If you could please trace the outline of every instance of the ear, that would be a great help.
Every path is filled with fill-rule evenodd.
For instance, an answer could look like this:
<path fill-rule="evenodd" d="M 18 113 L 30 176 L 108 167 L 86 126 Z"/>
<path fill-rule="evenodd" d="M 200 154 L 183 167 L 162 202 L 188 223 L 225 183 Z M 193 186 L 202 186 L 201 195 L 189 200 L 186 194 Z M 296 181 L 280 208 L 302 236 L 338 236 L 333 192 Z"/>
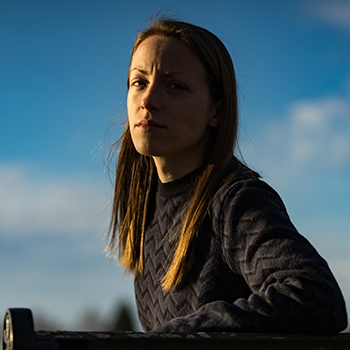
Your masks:
<path fill-rule="evenodd" d="M 216 114 L 210 119 L 209 123 L 209 127 L 210 126 L 214 128 L 218 127 L 220 122 L 220 121 L 217 115 Z"/>
<path fill-rule="evenodd" d="M 214 108 L 214 114 L 212 118 L 210 119 L 209 124 L 210 126 L 215 128 L 219 126 L 220 122 L 221 109 L 222 100 L 221 100 L 217 102 L 216 101 Z"/>

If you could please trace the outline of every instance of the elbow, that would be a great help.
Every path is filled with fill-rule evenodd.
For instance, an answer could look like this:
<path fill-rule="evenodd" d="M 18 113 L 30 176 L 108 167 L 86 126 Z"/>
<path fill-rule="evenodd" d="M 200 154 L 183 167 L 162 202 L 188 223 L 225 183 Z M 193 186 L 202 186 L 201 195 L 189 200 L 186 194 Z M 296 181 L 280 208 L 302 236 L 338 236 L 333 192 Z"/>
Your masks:
<path fill-rule="evenodd" d="M 341 295 L 341 300 L 337 302 L 334 308 L 333 317 L 333 322 L 334 328 L 333 326 L 334 332 L 332 333 L 338 333 L 345 330 L 347 328 L 348 324 L 348 320 L 346 308 L 344 300 L 342 296 Z"/>
<path fill-rule="evenodd" d="M 342 295 L 341 294 L 337 297 L 334 297 L 331 303 L 327 309 L 323 311 L 323 315 L 318 315 L 317 319 L 319 320 L 317 328 L 315 333 L 324 334 L 335 334 L 339 333 L 347 328 L 348 322 L 347 313 L 345 303 Z"/>

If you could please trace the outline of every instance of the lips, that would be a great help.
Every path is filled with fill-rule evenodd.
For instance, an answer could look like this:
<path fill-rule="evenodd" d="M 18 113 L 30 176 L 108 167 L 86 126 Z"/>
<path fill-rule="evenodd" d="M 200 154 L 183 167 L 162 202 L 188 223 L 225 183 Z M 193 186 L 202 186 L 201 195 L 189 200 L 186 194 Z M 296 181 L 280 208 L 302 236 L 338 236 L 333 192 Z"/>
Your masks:
<path fill-rule="evenodd" d="M 144 119 L 140 121 L 136 124 L 136 127 L 141 128 L 139 129 L 150 130 L 160 128 L 165 128 L 162 125 L 158 123 L 153 120 L 150 120 Z"/>

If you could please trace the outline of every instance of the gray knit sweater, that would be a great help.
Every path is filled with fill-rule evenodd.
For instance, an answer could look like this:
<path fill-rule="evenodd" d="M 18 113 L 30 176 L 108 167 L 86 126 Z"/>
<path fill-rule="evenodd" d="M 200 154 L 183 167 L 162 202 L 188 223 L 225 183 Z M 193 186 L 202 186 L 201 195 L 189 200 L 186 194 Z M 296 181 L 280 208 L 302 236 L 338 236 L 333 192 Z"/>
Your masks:
<path fill-rule="evenodd" d="M 280 197 L 272 188 L 258 178 L 244 175 L 246 168 L 232 158 L 226 173 L 236 172 L 237 176 L 228 184 L 223 184 L 214 198 L 210 213 L 204 223 L 196 243 L 194 264 L 186 278 L 180 286 L 169 292 L 163 292 L 159 282 L 166 272 L 173 255 L 174 239 L 192 191 L 194 173 L 173 182 L 158 185 L 151 219 L 145 236 L 144 249 L 145 268 L 143 274 L 135 273 L 135 292 L 140 322 L 145 331 L 169 332 L 224 331 L 249 332 L 319 333 L 336 333 L 346 328 L 347 318 L 343 296 L 326 262 L 306 239 L 299 234 L 291 222 Z"/>

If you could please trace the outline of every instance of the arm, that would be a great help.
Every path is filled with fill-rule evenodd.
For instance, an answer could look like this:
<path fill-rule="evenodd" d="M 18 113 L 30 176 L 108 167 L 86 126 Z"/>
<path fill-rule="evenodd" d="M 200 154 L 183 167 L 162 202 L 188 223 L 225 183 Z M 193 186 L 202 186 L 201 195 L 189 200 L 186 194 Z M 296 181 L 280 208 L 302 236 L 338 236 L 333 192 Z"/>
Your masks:
<path fill-rule="evenodd" d="M 344 301 L 339 288 L 327 264 L 305 238 L 300 236 L 290 221 L 283 204 L 278 195 L 266 184 L 258 180 L 239 182 L 229 190 L 217 216 L 222 224 L 222 249 L 226 262 L 233 271 L 243 276 L 252 292 L 248 298 L 236 300 L 231 304 L 221 301 L 213 302 L 202 307 L 194 313 L 184 317 L 175 318 L 155 330 L 161 332 L 222 331 L 303 333 L 336 333 L 346 328 L 347 320 Z"/>

